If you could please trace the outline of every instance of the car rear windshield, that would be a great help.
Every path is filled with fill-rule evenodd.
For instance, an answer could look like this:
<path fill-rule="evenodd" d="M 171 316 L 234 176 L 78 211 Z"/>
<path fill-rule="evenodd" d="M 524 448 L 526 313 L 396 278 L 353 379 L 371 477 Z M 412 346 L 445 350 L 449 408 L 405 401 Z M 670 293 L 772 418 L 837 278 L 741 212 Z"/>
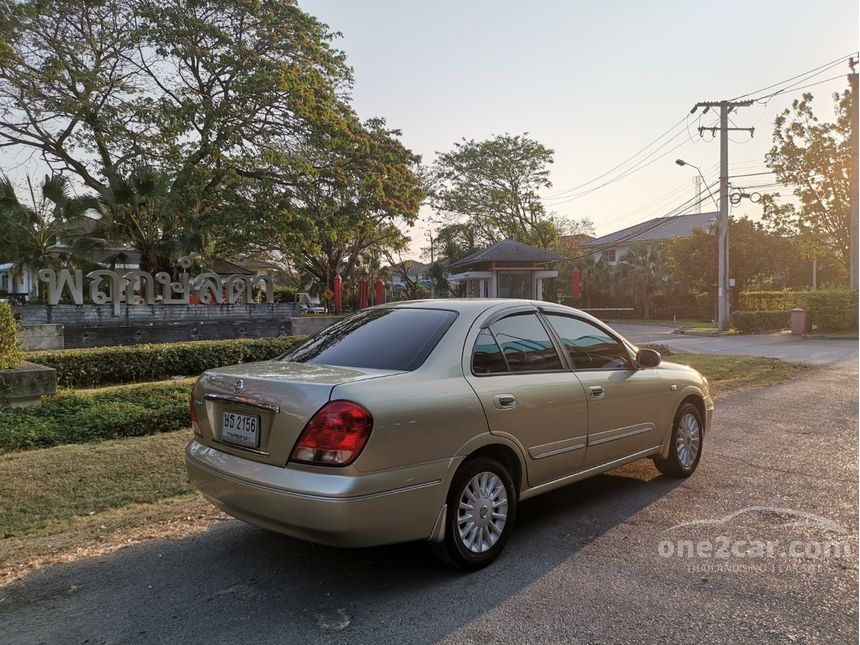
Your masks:
<path fill-rule="evenodd" d="M 362 311 L 325 329 L 294 350 L 283 356 L 281 360 L 348 367 L 405 371 L 414 370 L 422 364 L 457 316 L 455 312 L 446 310 L 413 308 L 391 308 Z"/>

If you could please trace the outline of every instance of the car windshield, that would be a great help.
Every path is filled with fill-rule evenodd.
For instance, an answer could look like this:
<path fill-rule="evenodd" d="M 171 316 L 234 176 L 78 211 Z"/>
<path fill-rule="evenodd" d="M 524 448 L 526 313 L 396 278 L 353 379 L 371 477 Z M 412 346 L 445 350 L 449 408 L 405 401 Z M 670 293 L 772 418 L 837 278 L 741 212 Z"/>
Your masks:
<path fill-rule="evenodd" d="M 325 329 L 294 350 L 283 356 L 281 360 L 347 367 L 406 371 L 414 370 L 422 364 L 457 316 L 455 312 L 446 310 L 415 308 L 386 308 L 359 312 Z"/>

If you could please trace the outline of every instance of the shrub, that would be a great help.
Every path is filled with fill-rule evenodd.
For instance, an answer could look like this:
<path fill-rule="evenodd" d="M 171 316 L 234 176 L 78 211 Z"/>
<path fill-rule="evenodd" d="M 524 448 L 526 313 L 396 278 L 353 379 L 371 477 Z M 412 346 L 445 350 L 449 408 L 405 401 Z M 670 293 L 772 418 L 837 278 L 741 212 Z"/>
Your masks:
<path fill-rule="evenodd" d="M 736 311 L 731 314 L 731 326 L 741 332 L 750 332 L 767 331 L 787 328 L 790 324 L 790 312 L 786 311 Z"/>
<path fill-rule="evenodd" d="M 189 395 L 192 385 L 187 382 L 152 383 L 120 387 L 99 391 L 67 391 L 45 398 L 41 407 L 26 409 L 6 409 L 0 416 L 0 452 L 45 447 L 70 443 L 80 443 L 153 434 L 181 429 L 189 425 Z"/>
<path fill-rule="evenodd" d="M 797 305 L 799 296 L 802 292 L 791 290 L 784 290 L 780 291 L 744 291 L 739 294 L 739 310 L 746 311 L 788 311 Z"/>
<path fill-rule="evenodd" d="M 304 336 L 269 338 L 240 339 L 126 346 L 31 352 L 28 356 L 31 361 L 57 369 L 59 386 L 68 387 L 82 387 L 134 382 L 162 380 L 174 376 L 197 375 L 208 369 L 228 365 L 272 359 L 304 340 Z"/>
<path fill-rule="evenodd" d="M 856 329 L 858 325 L 857 312 L 858 303 L 857 292 L 846 288 L 835 288 L 822 290 L 803 292 L 798 302 L 809 314 L 811 324 L 815 326 L 818 330 L 829 331 Z"/>
<path fill-rule="evenodd" d="M 7 302 L 0 302 L 0 369 L 7 369 L 16 367 L 21 364 L 22 360 L 17 337 L 17 327 L 11 307 Z"/>
<path fill-rule="evenodd" d="M 290 287 L 276 287 L 274 290 L 274 302 L 279 303 L 291 303 L 295 302 L 295 297 L 297 293 L 297 289 Z"/>
<path fill-rule="evenodd" d="M 745 311 L 789 311 L 793 308 L 800 307 L 808 311 L 811 323 L 821 330 L 843 330 L 856 328 L 858 324 L 857 315 L 857 293 L 847 288 L 832 288 L 813 291 L 748 291 L 740 293 L 740 308 Z"/>

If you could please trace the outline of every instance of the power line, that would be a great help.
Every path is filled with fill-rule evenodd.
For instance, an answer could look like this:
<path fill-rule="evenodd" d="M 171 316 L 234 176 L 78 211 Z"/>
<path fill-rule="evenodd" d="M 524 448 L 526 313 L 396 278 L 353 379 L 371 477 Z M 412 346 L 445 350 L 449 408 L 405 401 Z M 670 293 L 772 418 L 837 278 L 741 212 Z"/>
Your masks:
<path fill-rule="evenodd" d="M 614 240 L 601 247 L 569 259 L 569 261 L 574 261 L 614 247 L 633 238 L 649 232 L 662 225 L 669 219 L 683 215 L 685 211 L 696 206 L 710 198 L 706 196 L 698 196 L 691 199 L 687 200 L 664 216 L 656 218 L 654 224 L 644 229 L 638 229 L 623 237 Z M 714 186 L 719 182 L 714 182 L 707 187 L 710 188 Z M 641 224 L 649 220 L 644 220 Z M 634 224 L 633 226 L 638 226 L 638 224 Z"/>
<path fill-rule="evenodd" d="M 731 101 L 739 100 L 782 85 L 789 82 L 793 81 L 802 77 L 810 77 L 810 78 L 842 63 L 856 54 L 856 51 L 802 73 L 796 75 L 784 80 L 732 98 Z"/>
<path fill-rule="evenodd" d="M 767 104 L 775 97 L 789 90 L 796 92 L 839 79 L 844 78 L 844 75 L 840 74 L 820 81 L 799 87 L 790 86 L 754 100 L 758 103 Z"/>
<path fill-rule="evenodd" d="M 689 131 L 689 113 L 642 148 L 605 172 L 583 183 L 561 190 L 552 192 L 543 198 L 551 206 L 559 206 L 581 198 L 623 179 L 645 168 L 679 148 L 687 142 L 683 142 L 670 148 L 658 156 L 654 156 L 686 132 L 689 142 L 696 143 Z M 735 97 L 732 101 L 755 95 L 773 88 L 780 87 L 777 91 L 750 99 L 765 105 L 774 97 L 790 90 L 798 91 L 835 80 L 838 76 L 802 85 L 811 79 L 842 63 L 855 54 L 849 54 L 783 80 Z M 699 140 L 704 140 L 703 132 L 709 130 L 715 136 L 715 126 L 701 127 L 701 114 L 699 120 Z M 610 179 L 594 186 L 594 184 L 607 177 Z M 662 141 L 660 145 L 653 150 L 651 149 Z M 619 174 L 612 176 L 618 170 Z"/>
<path fill-rule="evenodd" d="M 584 197 L 604 187 L 621 180 L 649 166 L 670 154 L 689 142 L 684 141 L 672 147 L 653 159 L 649 159 L 660 150 L 683 134 L 683 129 L 669 139 L 642 159 L 635 165 L 621 174 L 603 183 L 578 193 L 565 197 L 550 198 L 554 203 L 550 206 L 558 206 Z"/>
<path fill-rule="evenodd" d="M 622 167 L 643 153 L 678 127 L 686 118 L 686 116 L 674 124 L 667 130 L 644 147 L 617 165 L 600 175 L 582 184 L 561 191 L 557 191 L 551 195 L 570 193 L 585 187 L 603 178 Z"/>

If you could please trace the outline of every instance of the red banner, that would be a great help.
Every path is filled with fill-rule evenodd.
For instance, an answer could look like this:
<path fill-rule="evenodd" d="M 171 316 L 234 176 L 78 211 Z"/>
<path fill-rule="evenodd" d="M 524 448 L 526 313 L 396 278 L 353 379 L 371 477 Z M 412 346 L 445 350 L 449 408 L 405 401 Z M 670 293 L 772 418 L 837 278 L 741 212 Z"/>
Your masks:
<path fill-rule="evenodd" d="M 342 308 L 342 279 L 339 274 L 334 277 L 334 286 L 333 290 L 334 306 L 336 312 L 340 312 Z"/>
<path fill-rule="evenodd" d="M 359 309 L 363 309 L 367 307 L 368 303 L 368 281 L 364 278 L 362 278 L 359 283 Z"/>
<path fill-rule="evenodd" d="M 375 283 L 375 305 L 385 304 L 385 287 L 383 282 L 381 279 L 377 279 Z"/>

